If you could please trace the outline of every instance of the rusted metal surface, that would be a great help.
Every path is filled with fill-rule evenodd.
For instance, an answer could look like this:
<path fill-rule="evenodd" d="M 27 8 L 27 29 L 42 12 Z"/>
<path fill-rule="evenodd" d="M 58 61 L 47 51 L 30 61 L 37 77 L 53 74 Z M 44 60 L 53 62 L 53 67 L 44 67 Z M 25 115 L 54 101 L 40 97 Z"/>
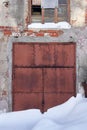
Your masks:
<path fill-rule="evenodd" d="M 14 85 L 13 91 L 16 92 L 42 92 L 42 70 L 38 68 L 16 68 L 15 70 Z"/>
<path fill-rule="evenodd" d="M 57 80 L 56 77 L 57 79 L 56 74 L 56 69 L 54 68 L 45 68 L 44 71 L 44 92 L 56 92 L 57 90 L 57 83 L 56 85 Z"/>
<path fill-rule="evenodd" d="M 75 69 L 73 68 L 57 68 L 56 70 L 57 80 L 56 85 L 57 83 L 57 91 L 59 92 L 66 93 L 64 92 L 68 93 L 71 92 L 69 93 L 74 93 L 75 91 L 76 84 L 75 81 Z"/>
<path fill-rule="evenodd" d="M 74 71 L 76 71 L 72 68 L 46 68 L 44 74 L 44 92 L 60 92 L 58 93 L 63 92 L 64 93 L 65 92 L 69 92 L 67 93 L 71 92 L 74 92 L 75 90 L 75 79 L 74 75 L 75 75 Z"/>
<path fill-rule="evenodd" d="M 29 109 L 33 109 L 33 108 L 37 109 L 41 109 L 42 112 L 42 93 L 13 93 L 13 111 L 24 110 Z"/>
<path fill-rule="evenodd" d="M 36 45 L 35 46 L 35 65 L 38 66 L 53 66 L 55 64 L 54 61 L 54 46 L 49 44 L 38 44 Z"/>
<path fill-rule="evenodd" d="M 34 58 L 33 54 L 34 56 L 33 45 L 24 44 L 26 45 L 22 44 L 24 45 L 20 44 L 22 45 L 18 44 L 17 44 L 13 46 L 15 47 L 13 48 L 14 50 L 13 49 L 14 53 L 14 65 L 21 66 L 30 66 L 34 64 L 34 59 L 32 58 Z"/>
<path fill-rule="evenodd" d="M 72 96 L 73 96 L 73 93 L 45 93 L 44 96 L 44 103 L 45 101 L 44 106 L 44 111 L 45 111 L 50 108 L 58 105 L 59 104 L 61 104 L 65 102 Z"/>
<path fill-rule="evenodd" d="M 60 46 L 56 45 L 55 48 L 55 58 L 56 66 L 69 66 L 67 67 L 71 66 L 74 66 L 75 64 L 75 55 L 74 50 L 75 52 L 75 46 L 71 44 L 69 45 L 65 45 L 67 44 L 63 45 L 58 45 Z"/>
<path fill-rule="evenodd" d="M 75 66 L 75 52 L 74 54 L 75 49 L 75 45 L 73 44 L 45 44 L 47 43 L 41 44 L 32 44 L 34 43 L 30 44 L 26 44 L 27 43 L 23 44 L 20 44 L 22 45 L 18 44 L 14 45 L 14 65 L 19 66 L 25 66 L 29 67 L 30 65 L 30 67 L 35 66 L 42 66 L 40 67 L 47 66 L 69 66 L 67 67 Z"/>
<path fill-rule="evenodd" d="M 19 110 L 35 108 L 41 109 L 42 112 L 53 106 L 63 103 L 73 95 L 75 95 L 76 82 L 75 73 L 75 44 L 73 43 L 64 44 L 64 43 L 16 43 L 13 46 L 13 83 L 12 81 L 13 86 L 12 90 L 13 94 L 13 110 Z"/>

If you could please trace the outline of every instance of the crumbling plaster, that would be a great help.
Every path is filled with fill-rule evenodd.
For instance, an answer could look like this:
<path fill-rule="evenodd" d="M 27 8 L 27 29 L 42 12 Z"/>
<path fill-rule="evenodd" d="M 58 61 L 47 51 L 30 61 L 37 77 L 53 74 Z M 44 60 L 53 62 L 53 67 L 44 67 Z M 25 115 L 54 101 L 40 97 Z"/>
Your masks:
<path fill-rule="evenodd" d="M 78 27 L 76 26 L 81 26 L 85 25 L 85 11 L 87 7 L 87 1 L 86 0 L 80 1 L 82 0 L 71 0 L 70 2 L 71 4 L 70 3 L 71 16 L 70 20 L 71 19 L 70 21 L 73 26 Z"/>
<path fill-rule="evenodd" d="M 24 0 L 13 0 L 15 1 L 11 0 L 0 0 L 0 26 L 10 26 L 15 27 L 19 26 L 19 27 L 24 25 L 24 6 L 25 8 L 24 4 L 25 6 Z M 8 2 L 8 6 L 6 6 L 6 2 Z"/>

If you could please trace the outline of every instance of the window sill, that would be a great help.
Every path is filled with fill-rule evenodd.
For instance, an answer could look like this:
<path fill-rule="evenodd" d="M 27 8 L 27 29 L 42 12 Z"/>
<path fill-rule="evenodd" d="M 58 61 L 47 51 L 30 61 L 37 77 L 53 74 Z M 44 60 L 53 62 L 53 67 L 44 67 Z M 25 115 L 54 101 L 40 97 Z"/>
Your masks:
<path fill-rule="evenodd" d="M 28 29 L 70 29 L 71 27 L 71 26 L 68 22 L 64 21 L 63 22 L 53 23 L 47 23 L 41 24 L 43 23 L 32 23 L 28 25 Z"/>

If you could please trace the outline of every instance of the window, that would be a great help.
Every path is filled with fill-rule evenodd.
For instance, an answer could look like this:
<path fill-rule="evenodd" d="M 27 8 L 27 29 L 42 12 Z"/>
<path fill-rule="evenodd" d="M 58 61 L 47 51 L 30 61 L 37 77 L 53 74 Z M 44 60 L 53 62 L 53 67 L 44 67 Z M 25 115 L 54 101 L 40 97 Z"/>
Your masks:
<path fill-rule="evenodd" d="M 45 0 L 40 1 L 42 0 L 31 0 L 31 8 L 30 6 L 31 12 L 30 10 L 31 14 L 31 22 L 37 22 L 35 23 L 39 22 L 43 22 L 41 23 L 48 22 L 56 22 L 65 21 L 69 21 L 69 6 L 70 2 L 69 1 L 71 0 L 47 0 L 49 1 Z"/>

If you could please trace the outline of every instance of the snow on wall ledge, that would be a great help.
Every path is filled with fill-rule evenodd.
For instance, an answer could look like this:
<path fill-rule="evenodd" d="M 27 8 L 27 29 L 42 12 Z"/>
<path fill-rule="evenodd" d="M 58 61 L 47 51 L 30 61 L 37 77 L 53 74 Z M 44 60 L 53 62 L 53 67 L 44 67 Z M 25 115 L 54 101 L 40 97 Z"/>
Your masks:
<path fill-rule="evenodd" d="M 53 29 L 70 29 L 71 27 L 71 26 L 68 22 L 64 21 L 63 22 L 53 23 L 43 23 L 45 24 L 39 23 L 33 23 L 29 25 L 28 24 L 28 29 L 50 29 L 48 28 Z"/>

